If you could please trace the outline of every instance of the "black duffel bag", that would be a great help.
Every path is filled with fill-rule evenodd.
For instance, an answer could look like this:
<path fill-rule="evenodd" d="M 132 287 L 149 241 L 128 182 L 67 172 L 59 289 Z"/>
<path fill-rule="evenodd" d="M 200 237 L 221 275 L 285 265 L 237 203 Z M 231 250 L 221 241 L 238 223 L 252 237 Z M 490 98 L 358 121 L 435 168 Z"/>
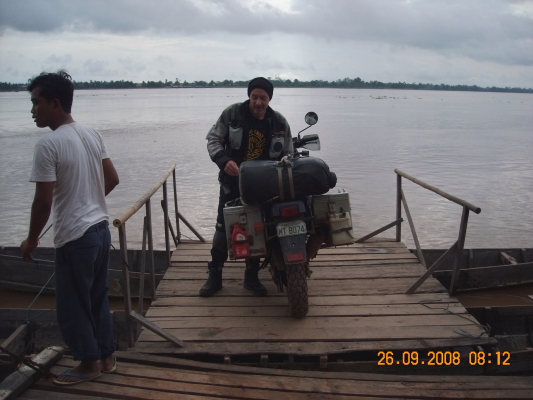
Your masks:
<path fill-rule="evenodd" d="M 296 159 L 277 161 L 266 160 L 254 161 L 245 161 L 240 166 L 239 185 L 242 201 L 246 204 L 259 204 L 276 197 L 284 200 L 300 198 L 311 195 L 318 195 L 326 193 L 336 185 L 337 179 L 335 173 L 331 172 L 328 166 L 323 160 L 313 157 L 302 157 Z"/>

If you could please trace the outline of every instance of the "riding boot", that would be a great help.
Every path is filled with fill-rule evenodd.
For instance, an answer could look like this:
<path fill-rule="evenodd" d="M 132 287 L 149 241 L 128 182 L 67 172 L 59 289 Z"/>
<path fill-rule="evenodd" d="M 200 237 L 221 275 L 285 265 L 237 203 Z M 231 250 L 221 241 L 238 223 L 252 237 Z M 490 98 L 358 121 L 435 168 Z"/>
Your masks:
<path fill-rule="evenodd" d="M 259 265 L 259 259 L 246 259 L 246 267 L 243 284 L 244 288 L 245 288 L 251 291 L 255 294 L 261 296 L 267 296 L 267 290 L 263 284 L 260 281 L 258 277 Z"/>
<path fill-rule="evenodd" d="M 208 262 L 208 270 L 209 276 L 206 282 L 202 287 L 199 292 L 200 296 L 205 297 L 209 297 L 213 295 L 217 292 L 222 288 L 222 270 L 223 264 L 216 265 L 212 262 Z"/>

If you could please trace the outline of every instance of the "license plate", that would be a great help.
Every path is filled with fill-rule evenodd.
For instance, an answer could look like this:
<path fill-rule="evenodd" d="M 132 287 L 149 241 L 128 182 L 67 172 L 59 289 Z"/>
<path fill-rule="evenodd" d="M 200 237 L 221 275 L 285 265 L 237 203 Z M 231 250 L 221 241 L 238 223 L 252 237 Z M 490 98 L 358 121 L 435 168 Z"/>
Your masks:
<path fill-rule="evenodd" d="M 277 237 L 283 237 L 303 234 L 307 233 L 305 221 L 297 220 L 293 221 L 281 223 L 277 224 Z"/>

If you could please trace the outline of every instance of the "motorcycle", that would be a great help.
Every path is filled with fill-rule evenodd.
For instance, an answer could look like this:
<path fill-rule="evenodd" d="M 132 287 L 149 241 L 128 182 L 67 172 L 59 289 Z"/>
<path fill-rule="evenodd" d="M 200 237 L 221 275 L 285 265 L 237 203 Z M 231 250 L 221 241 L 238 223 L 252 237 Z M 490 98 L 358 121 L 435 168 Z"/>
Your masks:
<path fill-rule="evenodd" d="M 301 133 L 318 122 L 317 113 L 310 112 L 305 115 L 305 122 L 309 125 L 293 138 L 294 154 L 283 157 L 280 161 L 246 161 L 241 164 L 240 183 L 241 198 L 226 204 L 224 212 L 229 255 L 230 259 L 263 258 L 260 269 L 268 266 L 273 280 L 280 292 L 287 291 L 290 315 L 296 318 L 304 317 L 309 311 L 307 279 L 311 276 L 309 260 L 315 257 L 321 247 L 354 243 L 348 193 L 325 194 L 336 185 L 336 176 L 322 160 L 309 156 L 309 150 L 314 151 L 320 150 L 320 140 L 317 134 L 300 136 Z"/>

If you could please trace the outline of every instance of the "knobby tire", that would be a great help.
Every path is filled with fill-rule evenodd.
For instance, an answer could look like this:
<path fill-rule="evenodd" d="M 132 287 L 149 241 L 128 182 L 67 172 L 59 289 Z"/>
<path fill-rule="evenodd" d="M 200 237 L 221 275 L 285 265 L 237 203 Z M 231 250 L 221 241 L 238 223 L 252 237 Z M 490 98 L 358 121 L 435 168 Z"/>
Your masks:
<path fill-rule="evenodd" d="M 287 293 L 290 312 L 292 317 L 299 318 L 306 316 L 309 310 L 308 301 L 308 289 L 304 264 L 285 265 L 287 282 Z"/>

